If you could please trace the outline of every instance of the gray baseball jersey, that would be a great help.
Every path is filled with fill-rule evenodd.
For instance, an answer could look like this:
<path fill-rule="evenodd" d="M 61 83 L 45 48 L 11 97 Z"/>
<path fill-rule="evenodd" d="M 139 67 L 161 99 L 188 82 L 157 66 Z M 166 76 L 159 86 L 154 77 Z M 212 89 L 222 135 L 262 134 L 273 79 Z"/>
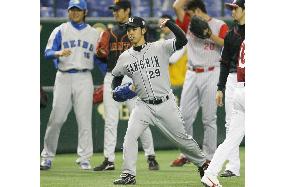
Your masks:
<path fill-rule="evenodd" d="M 169 39 L 171 40 L 159 41 L 152 43 L 145 44 L 146 46 L 139 52 L 131 48 L 120 55 L 118 62 L 112 73 L 115 76 L 126 75 L 133 79 L 133 81 L 138 97 L 143 100 L 148 99 L 158 98 L 168 94 L 171 92 L 169 74 L 168 70 L 169 58 L 173 53 L 175 51 L 174 44 L 175 39 Z"/>

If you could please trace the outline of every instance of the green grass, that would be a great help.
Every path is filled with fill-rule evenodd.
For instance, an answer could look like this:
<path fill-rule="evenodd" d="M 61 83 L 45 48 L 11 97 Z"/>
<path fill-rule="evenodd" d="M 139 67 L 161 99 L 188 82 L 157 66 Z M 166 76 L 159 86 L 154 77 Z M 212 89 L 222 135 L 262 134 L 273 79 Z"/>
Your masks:
<path fill-rule="evenodd" d="M 113 187 L 116 185 L 112 185 L 113 180 L 119 177 L 122 163 L 122 153 L 116 153 L 116 163 L 115 161 L 116 170 L 112 171 L 97 172 L 89 171 L 82 171 L 75 163 L 77 156 L 74 154 L 60 154 L 56 156 L 51 169 L 47 171 L 41 171 L 40 186 L 43 187 L 107 187 L 111 186 Z M 197 169 L 193 164 L 187 164 L 182 167 L 174 168 L 169 166 L 171 161 L 178 156 L 179 152 L 178 150 L 172 150 L 168 151 L 157 151 L 156 153 L 158 161 L 160 165 L 160 171 L 149 171 L 147 167 L 146 159 L 144 156 L 144 152 L 139 152 L 139 155 L 137 165 L 137 176 L 136 178 L 137 182 L 136 186 L 151 187 L 163 186 L 168 187 L 202 187 Z M 223 187 L 245 187 L 245 151 L 244 147 L 240 147 L 241 169 L 241 177 L 225 178 L 218 177 Z M 100 164 L 103 159 L 102 153 L 96 153 L 92 159 L 92 166 Z"/>

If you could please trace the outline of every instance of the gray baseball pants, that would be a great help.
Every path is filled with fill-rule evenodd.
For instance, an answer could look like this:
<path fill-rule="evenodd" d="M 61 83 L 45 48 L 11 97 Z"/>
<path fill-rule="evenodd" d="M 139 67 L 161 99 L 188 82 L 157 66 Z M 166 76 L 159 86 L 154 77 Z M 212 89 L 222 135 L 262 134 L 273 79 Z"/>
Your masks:
<path fill-rule="evenodd" d="M 124 139 L 123 150 L 123 160 L 122 173 L 129 173 L 136 176 L 136 166 L 138 150 L 138 144 L 137 139 L 145 130 L 149 125 L 153 125 L 157 126 L 160 131 L 171 141 L 185 153 L 192 161 L 196 165 L 200 167 L 204 164 L 206 160 L 205 156 L 195 141 L 190 135 L 186 134 L 183 123 L 184 123 L 181 114 L 177 105 L 173 94 L 170 94 L 170 99 L 160 104 L 156 105 L 148 104 L 138 99 L 129 120 L 128 124 L 128 128 Z"/>

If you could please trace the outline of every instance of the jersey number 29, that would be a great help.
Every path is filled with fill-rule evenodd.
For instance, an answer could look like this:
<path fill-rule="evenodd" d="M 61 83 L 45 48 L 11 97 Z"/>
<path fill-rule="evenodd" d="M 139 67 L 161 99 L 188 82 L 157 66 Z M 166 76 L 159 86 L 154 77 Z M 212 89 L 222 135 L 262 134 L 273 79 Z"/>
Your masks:
<path fill-rule="evenodd" d="M 160 70 L 159 69 L 155 69 L 155 71 L 150 70 L 148 73 L 149 73 L 150 80 L 151 79 L 152 79 L 156 77 L 160 76 Z"/>

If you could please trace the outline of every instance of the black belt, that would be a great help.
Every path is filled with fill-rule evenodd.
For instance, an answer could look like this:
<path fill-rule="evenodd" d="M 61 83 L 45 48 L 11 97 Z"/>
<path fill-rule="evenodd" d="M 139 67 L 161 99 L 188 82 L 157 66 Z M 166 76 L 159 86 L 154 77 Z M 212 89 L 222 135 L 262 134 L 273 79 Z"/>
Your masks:
<path fill-rule="evenodd" d="M 84 69 L 80 70 L 76 69 L 65 70 L 65 71 L 58 69 L 60 72 L 67 73 L 74 73 L 83 72 L 87 72 L 91 70 L 88 69 Z"/>
<path fill-rule="evenodd" d="M 229 69 L 229 73 L 237 73 L 237 69 L 233 68 L 235 69 Z"/>
<path fill-rule="evenodd" d="M 146 103 L 156 105 L 160 104 L 168 100 L 169 98 L 168 94 L 166 97 L 160 98 L 156 98 L 149 100 L 142 100 Z"/>

